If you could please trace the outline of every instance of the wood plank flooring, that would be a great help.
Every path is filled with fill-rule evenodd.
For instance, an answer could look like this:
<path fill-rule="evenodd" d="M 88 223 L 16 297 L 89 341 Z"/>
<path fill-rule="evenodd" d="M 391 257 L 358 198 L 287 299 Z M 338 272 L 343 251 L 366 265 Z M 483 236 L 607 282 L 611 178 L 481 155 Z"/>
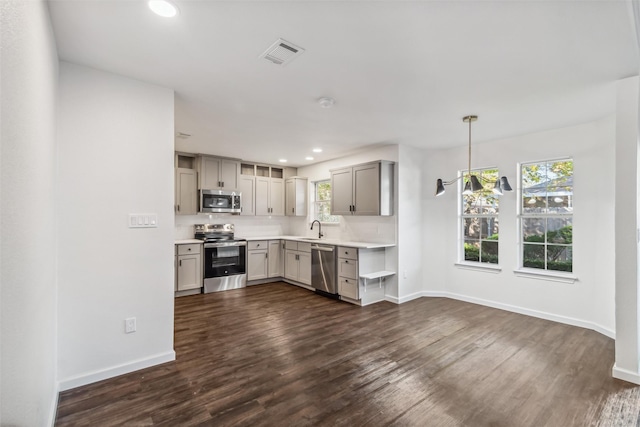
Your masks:
<path fill-rule="evenodd" d="M 405 426 L 581 426 L 595 423 L 608 395 L 630 388 L 630 384 L 610 378 L 614 357 L 614 341 L 591 330 L 574 327 L 445 298 L 422 298 L 400 305 L 384 302 L 363 308 L 332 300 L 282 282 L 217 293 L 176 298 L 175 306 L 175 339 L 176 361 L 68 391 L 60 394 L 56 425 L 63 426 Z"/>

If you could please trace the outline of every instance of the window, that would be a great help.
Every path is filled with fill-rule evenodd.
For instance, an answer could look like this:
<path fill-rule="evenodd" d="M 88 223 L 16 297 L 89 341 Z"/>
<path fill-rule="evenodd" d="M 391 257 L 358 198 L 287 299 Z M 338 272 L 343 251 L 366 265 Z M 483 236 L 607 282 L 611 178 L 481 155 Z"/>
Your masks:
<path fill-rule="evenodd" d="M 521 211 L 520 219 L 521 263 L 522 267 L 546 270 L 572 272 L 572 227 L 573 205 L 573 159 L 521 164 L 521 187 L 522 191 L 520 207 Z"/>
<path fill-rule="evenodd" d="M 330 214 L 331 206 L 331 180 L 316 181 L 314 185 L 315 192 L 314 203 L 315 207 L 314 212 L 314 218 L 324 223 L 338 223 L 340 217 Z"/>
<path fill-rule="evenodd" d="M 462 244 L 462 259 L 466 262 L 472 262 L 498 264 L 498 235 L 499 229 L 498 225 L 499 201 L 498 196 L 489 189 L 484 190 L 467 195 L 461 194 L 461 200 L 462 206 L 461 210 Z M 471 171 L 473 175 L 477 175 L 481 181 L 494 182 L 499 179 L 498 170 L 494 168 Z"/>

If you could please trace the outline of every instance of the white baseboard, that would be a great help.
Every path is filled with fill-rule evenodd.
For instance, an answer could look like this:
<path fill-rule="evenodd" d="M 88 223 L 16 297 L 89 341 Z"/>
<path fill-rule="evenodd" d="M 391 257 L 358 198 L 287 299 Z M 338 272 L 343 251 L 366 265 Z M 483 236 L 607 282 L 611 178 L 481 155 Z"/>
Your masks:
<path fill-rule="evenodd" d="M 175 351 L 172 350 L 168 352 L 133 361 L 112 367 L 83 374 L 73 377 L 65 379 L 59 382 L 59 390 L 63 391 L 96 382 L 146 368 L 175 360 Z"/>
<path fill-rule="evenodd" d="M 59 391 L 60 393 L 59 383 L 55 380 L 53 387 L 53 397 L 48 417 L 48 426 L 54 427 L 56 419 L 58 402 L 59 402 Z"/>
<path fill-rule="evenodd" d="M 423 291 L 403 297 L 399 299 L 394 297 L 387 296 L 385 300 L 399 304 L 420 297 L 444 297 L 486 306 L 535 317 L 580 327 L 593 330 L 615 340 L 615 332 L 596 323 L 574 318 L 521 307 L 473 297 L 442 291 Z"/>
<path fill-rule="evenodd" d="M 615 364 L 612 369 L 612 377 L 636 384 L 640 385 L 640 373 L 636 372 L 629 371 L 625 369 L 619 368 Z"/>
<path fill-rule="evenodd" d="M 411 294 L 403 296 L 398 299 L 400 304 L 419 298 L 423 296 L 424 296 L 424 292 L 420 291 L 422 292 L 418 292 Z"/>

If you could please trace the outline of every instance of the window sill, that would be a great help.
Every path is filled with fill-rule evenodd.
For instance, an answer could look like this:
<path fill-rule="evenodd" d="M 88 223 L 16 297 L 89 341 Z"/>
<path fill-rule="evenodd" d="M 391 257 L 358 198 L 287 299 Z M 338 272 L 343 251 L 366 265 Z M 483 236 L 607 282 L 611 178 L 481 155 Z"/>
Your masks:
<path fill-rule="evenodd" d="M 540 270 L 521 268 L 523 269 L 515 269 L 514 272 L 515 276 L 537 279 L 540 280 L 545 280 L 572 284 L 578 281 L 578 277 L 570 273 L 552 272 L 547 271 L 549 270 Z"/>
<path fill-rule="evenodd" d="M 496 274 L 501 272 L 502 268 L 498 265 L 494 264 L 482 263 L 456 262 L 454 265 L 459 268 L 464 269 L 479 271 L 487 272 Z"/>

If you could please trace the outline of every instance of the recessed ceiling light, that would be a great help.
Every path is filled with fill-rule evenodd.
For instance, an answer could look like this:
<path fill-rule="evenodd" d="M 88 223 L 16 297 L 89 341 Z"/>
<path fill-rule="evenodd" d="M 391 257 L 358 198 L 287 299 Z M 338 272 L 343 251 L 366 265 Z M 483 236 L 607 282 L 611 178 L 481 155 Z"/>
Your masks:
<path fill-rule="evenodd" d="M 178 13 L 178 8 L 172 3 L 166 0 L 149 0 L 148 3 L 150 9 L 155 13 L 163 17 L 175 17 Z"/>
<path fill-rule="evenodd" d="M 310 156 L 308 156 L 304 159 L 307 160 L 314 160 L 314 158 Z"/>
<path fill-rule="evenodd" d="M 322 152 L 322 149 L 321 148 L 315 148 L 312 150 L 314 153 L 318 153 Z"/>
<path fill-rule="evenodd" d="M 286 163 L 287 161 L 287 159 L 279 159 L 279 162 Z"/>

